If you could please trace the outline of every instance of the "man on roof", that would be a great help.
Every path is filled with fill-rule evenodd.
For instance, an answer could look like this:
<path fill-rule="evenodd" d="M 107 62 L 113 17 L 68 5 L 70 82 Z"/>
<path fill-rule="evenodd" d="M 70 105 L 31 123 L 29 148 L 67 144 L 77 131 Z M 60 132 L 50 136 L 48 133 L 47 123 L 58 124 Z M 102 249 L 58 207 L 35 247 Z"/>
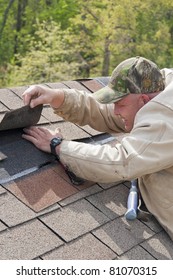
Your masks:
<path fill-rule="evenodd" d="M 117 143 L 113 148 L 109 145 L 94 145 L 64 140 L 60 131 L 56 132 L 52 132 L 44 128 L 32 127 L 24 129 L 23 137 L 31 142 L 38 148 L 46 152 L 51 152 L 57 155 L 62 163 L 78 176 L 87 180 L 98 182 L 109 183 L 124 180 L 138 179 L 138 185 L 143 199 L 148 209 L 156 218 L 173 240 L 173 124 L 173 70 L 167 68 L 160 70 L 154 62 L 142 57 L 132 57 L 122 62 L 114 69 L 108 85 L 95 93 L 91 94 L 73 89 L 50 89 L 46 87 L 36 85 L 28 88 L 23 94 L 24 103 L 34 107 L 40 104 L 50 104 L 56 114 L 60 115 L 66 120 L 82 126 L 87 124 L 98 131 L 112 133 L 127 132 L 120 143 Z"/>

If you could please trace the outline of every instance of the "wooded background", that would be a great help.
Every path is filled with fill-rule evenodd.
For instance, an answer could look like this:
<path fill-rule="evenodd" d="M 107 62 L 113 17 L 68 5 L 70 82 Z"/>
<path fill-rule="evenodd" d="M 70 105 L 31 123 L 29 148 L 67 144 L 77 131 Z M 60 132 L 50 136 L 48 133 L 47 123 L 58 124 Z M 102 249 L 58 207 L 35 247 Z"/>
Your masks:
<path fill-rule="evenodd" d="M 117 0 L 9 0 L 0 0 L 0 87 L 22 85 L 46 82 L 54 82 L 78 78 L 104 76 L 110 75 L 115 66 L 123 60 L 129 57 L 139 55 L 150 59 L 156 62 L 160 68 L 167 67 L 173 67 L 173 0 L 125 0 L 121 1 Z"/>

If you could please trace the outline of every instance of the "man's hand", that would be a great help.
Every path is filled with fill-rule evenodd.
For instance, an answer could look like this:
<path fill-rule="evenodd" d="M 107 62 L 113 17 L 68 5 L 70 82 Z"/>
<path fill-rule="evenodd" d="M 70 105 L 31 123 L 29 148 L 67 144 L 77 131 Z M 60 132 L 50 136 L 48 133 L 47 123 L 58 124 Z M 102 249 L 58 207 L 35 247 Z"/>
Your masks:
<path fill-rule="evenodd" d="M 44 128 L 33 126 L 34 127 L 24 128 L 25 135 L 24 133 L 22 136 L 23 138 L 29 141 L 34 144 L 37 148 L 45 152 L 51 153 L 50 144 L 51 139 L 55 137 L 59 137 L 63 138 L 62 134 L 60 133 L 60 129 L 57 129 L 55 132 Z M 58 146 L 57 147 L 58 150 L 60 145 Z"/>
<path fill-rule="evenodd" d="M 50 89 L 50 88 L 38 85 L 34 85 L 32 86 L 31 86 L 22 94 L 25 106 L 26 105 L 30 105 L 31 108 L 41 104 L 49 104 L 53 107 L 55 108 L 59 108 L 62 104 L 64 101 L 64 93 L 62 89 Z"/>

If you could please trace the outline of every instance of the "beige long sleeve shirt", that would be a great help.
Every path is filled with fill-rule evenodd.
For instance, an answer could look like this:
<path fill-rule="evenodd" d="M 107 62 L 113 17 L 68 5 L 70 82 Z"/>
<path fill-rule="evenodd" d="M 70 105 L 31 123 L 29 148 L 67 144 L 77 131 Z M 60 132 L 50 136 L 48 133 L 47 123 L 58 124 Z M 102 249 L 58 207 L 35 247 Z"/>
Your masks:
<path fill-rule="evenodd" d="M 112 147 L 108 145 L 97 145 L 87 144 L 64 140 L 61 145 L 60 154 L 61 161 L 65 164 L 78 176 L 91 181 L 108 183 L 123 180 L 139 179 L 139 187 L 144 200 L 149 210 L 158 220 L 167 231 L 173 240 L 173 144 L 173 72 L 169 69 L 163 69 L 162 72 L 166 80 L 166 89 L 154 98 L 139 110 L 135 118 L 134 126 L 131 132 L 124 137 L 121 142 Z M 65 100 L 62 106 L 54 112 L 67 120 L 80 125 L 84 125 L 88 124 L 99 131 L 113 133 L 122 132 L 124 128 L 118 117 L 113 114 L 113 105 L 102 105 L 96 102 L 90 94 L 81 91 L 73 90 L 65 90 Z"/>

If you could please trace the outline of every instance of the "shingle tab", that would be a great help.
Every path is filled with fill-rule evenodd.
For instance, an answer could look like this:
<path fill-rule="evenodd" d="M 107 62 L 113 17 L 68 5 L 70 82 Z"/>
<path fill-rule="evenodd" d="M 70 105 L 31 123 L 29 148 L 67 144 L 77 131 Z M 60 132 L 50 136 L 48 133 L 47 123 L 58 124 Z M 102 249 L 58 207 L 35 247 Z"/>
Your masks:
<path fill-rule="evenodd" d="M 103 86 L 103 85 L 97 81 L 95 80 L 90 79 L 88 80 L 81 81 L 82 85 L 83 85 L 87 88 L 92 92 L 94 92 L 104 87 Z"/>
<path fill-rule="evenodd" d="M 105 190 L 99 193 L 93 195 L 87 198 L 87 200 L 91 203 L 98 209 L 111 219 L 113 219 L 119 216 L 124 214 L 126 210 L 127 201 L 128 191 L 126 187 L 122 184 L 121 185 L 112 187 L 112 188 Z M 121 204 L 119 203 L 121 200 Z"/>
<path fill-rule="evenodd" d="M 45 85 L 51 88 L 57 89 L 68 88 L 64 83 L 58 82 L 59 83 L 54 82 L 56 83 L 45 83 Z"/>
<path fill-rule="evenodd" d="M 100 192 L 102 189 L 96 184 L 95 184 L 91 186 L 82 190 L 82 189 L 78 192 L 72 196 L 69 197 L 64 199 L 61 201 L 59 201 L 59 204 L 62 206 L 64 206 L 72 203 L 78 200 L 89 196 L 90 195 Z"/>
<path fill-rule="evenodd" d="M 82 237 L 73 242 L 70 243 L 66 245 L 64 245 L 50 253 L 47 254 L 41 257 L 44 259 L 49 260 L 57 259 L 56 260 L 62 259 L 61 260 L 83 259 L 84 260 L 103 260 L 114 259 L 117 255 L 110 249 L 98 240 L 93 236 L 94 235 L 89 234 L 87 235 Z"/>
<path fill-rule="evenodd" d="M 7 89 L 0 89 L 0 99 L 3 104 L 8 108 L 10 109 L 10 110 L 19 108 L 23 106 L 23 100 L 16 95 L 16 94 L 11 91 Z"/>
<path fill-rule="evenodd" d="M 9 110 L 1 101 L 0 103 L 0 111 L 1 113 L 6 112 Z"/>
<path fill-rule="evenodd" d="M 125 218 L 120 217 L 108 223 L 97 230 L 93 231 L 93 233 L 97 238 L 103 242 L 109 247 L 117 254 L 120 255 L 131 249 L 133 247 L 146 239 L 148 239 L 154 235 L 154 232 L 140 222 L 140 221 L 136 220 L 129 222 L 125 220 Z"/>
<path fill-rule="evenodd" d="M 140 246 L 138 246 L 140 245 L 136 246 L 124 254 L 117 258 L 120 260 L 155 260 L 155 258 Z"/>
<path fill-rule="evenodd" d="M 5 193 L 7 194 L 0 196 L 0 206 L 1 220 L 5 223 L 10 227 L 14 226 L 27 221 L 34 218 L 35 216 L 34 212 L 17 199 L 16 197 L 8 192 Z"/>
<path fill-rule="evenodd" d="M 93 136 L 96 135 L 102 134 L 103 133 L 92 128 L 88 125 L 86 125 L 82 127 L 82 131 L 83 130 L 89 134 Z"/>
<path fill-rule="evenodd" d="M 91 136 L 86 132 L 81 129 L 76 125 L 69 122 L 60 122 L 57 124 L 54 123 L 50 125 L 46 125 L 45 127 L 50 129 L 53 130 L 57 130 L 55 129 L 60 128 L 63 134 L 63 137 L 67 140 L 71 140 L 80 139 Z"/>
<path fill-rule="evenodd" d="M 47 106 L 48 107 L 44 107 L 42 111 L 42 116 L 43 116 L 51 123 L 58 122 L 63 120 L 63 118 L 59 116 L 54 113 L 52 108 Z"/>
<path fill-rule="evenodd" d="M 76 202 L 72 204 L 65 207 L 63 207 L 61 211 L 58 210 L 41 218 L 41 220 L 56 232 L 60 236 L 66 241 L 70 241 L 102 225 L 108 221 L 109 219 L 102 213 L 93 206 L 88 202 L 83 199 L 81 200 Z"/>
<path fill-rule="evenodd" d="M 0 260 L 16 260 L 21 259 L 26 260 L 30 260 L 35 258 L 42 254 L 43 254 L 52 249 L 61 245 L 63 242 L 50 230 L 39 221 L 38 220 L 34 220 L 27 223 L 0 233 Z"/>
<path fill-rule="evenodd" d="M 66 81 L 64 82 L 63 83 L 63 84 L 70 88 L 74 88 L 75 89 L 84 91 L 89 92 L 91 91 L 80 82 L 78 81 Z"/>
<path fill-rule="evenodd" d="M 77 192 L 77 189 L 71 185 L 67 182 L 54 171 L 51 166 L 47 166 L 42 168 L 35 172 L 23 178 L 19 179 L 5 185 L 5 187 L 22 201 L 32 209 L 37 212 L 38 212 L 59 201 Z"/>
<path fill-rule="evenodd" d="M 4 223 L 8 225 L 8 227 L 13 227 L 19 224 L 21 224 L 30 220 L 38 216 L 38 214 L 28 207 L 23 203 L 15 196 L 11 193 L 5 190 L 5 195 L 0 195 L 0 215 L 1 219 Z M 46 210 L 38 213 L 41 214 L 39 215 L 44 214 L 59 208 L 60 206 L 57 204 L 52 207 L 46 208 Z"/>
<path fill-rule="evenodd" d="M 22 99 L 23 99 L 22 96 L 22 95 L 24 92 L 29 86 L 22 86 L 18 87 L 12 87 L 8 89 L 17 95 Z"/>
<path fill-rule="evenodd" d="M 162 260 L 172 260 L 173 258 L 173 250 L 172 241 L 165 231 L 163 231 L 153 236 L 151 239 L 147 240 L 140 245 L 157 259 Z"/>

